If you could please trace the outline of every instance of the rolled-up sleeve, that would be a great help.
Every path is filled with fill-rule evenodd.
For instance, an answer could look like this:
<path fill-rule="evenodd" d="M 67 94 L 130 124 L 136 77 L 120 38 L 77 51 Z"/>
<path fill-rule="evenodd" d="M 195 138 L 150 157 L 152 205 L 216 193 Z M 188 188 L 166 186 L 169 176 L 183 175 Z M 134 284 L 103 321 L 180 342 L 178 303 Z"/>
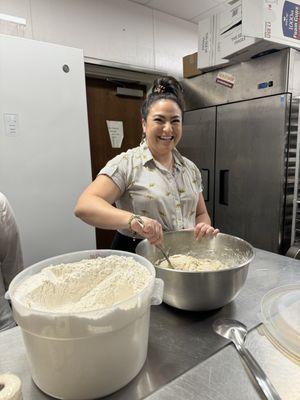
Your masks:
<path fill-rule="evenodd" d="M 201 174 L 200 170 L 199 170 L 195 165 L 196 185 L 197 190 L 199 193 L 203 191 L 202 177 Z"/>
<path fill-rule="evenodd" d="M 127 161 L 125 156 L 124 158 L 124 153 L 117 156 L 111 160 L 99 171 L 98 175 L 105 175 L 111 178 L 113 181 L 119 188 L 122 194 L 126 190 L 127 184 Z"/>

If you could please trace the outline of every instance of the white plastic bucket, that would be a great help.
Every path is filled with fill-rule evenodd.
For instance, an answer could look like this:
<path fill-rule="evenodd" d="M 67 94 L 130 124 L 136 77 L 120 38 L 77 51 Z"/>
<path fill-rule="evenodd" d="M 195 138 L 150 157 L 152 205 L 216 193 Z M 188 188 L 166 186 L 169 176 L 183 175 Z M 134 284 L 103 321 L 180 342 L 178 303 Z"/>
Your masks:
<path fill-rule="evenodd" d="M 109 394 L 123 387 L 136 376 L 141 369 L 146 359 L 148 343 L 150 308 L 151 304 L 158 305 L 162 302 L 163 280 L 155 278 L 155 270 L 152 264 L 144 257 L 131 253 L 113 250 L 88 250 L 58 256 L 44 260 L 27 268 L 16 276 L 9 286 L 8 295 L 12 302 L 14 318 L 21 328 L 32 377 L 37 386 L 44 392 L 56 398 L 74 400 L 98 398 Z M 149 284 L 138 294 L 112 307 L 96 311 L 65 314 L 61 313 L 45 312 L 27 308 L 15 299 L 14 294 L 18 285 L 30 276 L 36 274 L 47 266 L 73 262 L 100 257 L 106 257 L 112 255 L 131 257 L 148 269 L 152 277 Z"/>

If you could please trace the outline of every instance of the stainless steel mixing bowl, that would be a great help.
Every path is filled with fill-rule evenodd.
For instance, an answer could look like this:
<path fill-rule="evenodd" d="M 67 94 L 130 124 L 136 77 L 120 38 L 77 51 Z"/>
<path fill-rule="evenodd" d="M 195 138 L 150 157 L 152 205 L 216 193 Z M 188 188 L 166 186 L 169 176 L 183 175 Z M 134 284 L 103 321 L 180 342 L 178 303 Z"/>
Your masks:
<path fill-rule="evenodd" d="M 239 238 L 226 234 L 219 233 L 216 237 L 210 238 L 203 238 L 199 241 L 195 240 L 192 231 L 178 231 L 174 232 L 169 232 L 164 234 L 164 246 L 170 256 L 176 254 L 188 254 L 200 258 L 216 259 L 226 264 L 229 268 L 213 271 L 190 272 L 158 267 L 154 264 L 163 258 L 161 251 L 155 246 L 150 244 L 146 239 L 139 243 L 136 249 L 136 253 L 143 256 L 152 262 L 156 269 L 157 277 L 163 279 L 164 283 L 164 294 L 163 299 L 165 303 L 180 309 L 194 311 L 202 311 L 215 309 L 223 306 L 229 303 L 237 296 L 244 284 L 248 273 L 248 267 L 254 256 L 254 249 L 250 244 Z"/>

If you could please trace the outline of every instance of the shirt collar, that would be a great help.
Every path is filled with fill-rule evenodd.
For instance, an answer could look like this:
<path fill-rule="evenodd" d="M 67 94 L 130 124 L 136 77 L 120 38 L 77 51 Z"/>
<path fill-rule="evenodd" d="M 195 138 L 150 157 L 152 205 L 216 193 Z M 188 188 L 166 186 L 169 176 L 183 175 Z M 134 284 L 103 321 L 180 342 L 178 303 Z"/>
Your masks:
<path fill-rule="evenodd" d="M 154 160 L 153 157 L 153 156 L 145 140 L 145 138 L 140 144 L 140 149 L 142 161 L 143 165 L 146 165 L 150 160 Z M 173 152 L 174 159 L 175 165 L 179 167 L 184 166 L 185 166 L 185 163 L 184 159 L 180 153 L 175 147 L 172 152 Z"/>

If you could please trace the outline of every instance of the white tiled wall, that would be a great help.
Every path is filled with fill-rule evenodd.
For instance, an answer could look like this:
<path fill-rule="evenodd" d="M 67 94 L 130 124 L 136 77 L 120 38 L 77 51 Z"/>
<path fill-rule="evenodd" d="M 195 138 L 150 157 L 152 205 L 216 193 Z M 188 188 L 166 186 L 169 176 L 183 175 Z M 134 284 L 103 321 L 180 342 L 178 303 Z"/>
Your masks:
<path fill-rule="evenodd" d="M 27 24 L 23 36 L 28 38 L 82 48 L 85 56 L 98 62 L 102 60 L 115 62 L 138 68 L 160 71 L 178 76 L 182 76 L 182 56 L 197 51 L 197 25 L 125 0 L 0 0 L 0 12 L 26 18 Z M 16 34 L 11 32 L 5 32 L 2 27 L 1 33 Z"/>

